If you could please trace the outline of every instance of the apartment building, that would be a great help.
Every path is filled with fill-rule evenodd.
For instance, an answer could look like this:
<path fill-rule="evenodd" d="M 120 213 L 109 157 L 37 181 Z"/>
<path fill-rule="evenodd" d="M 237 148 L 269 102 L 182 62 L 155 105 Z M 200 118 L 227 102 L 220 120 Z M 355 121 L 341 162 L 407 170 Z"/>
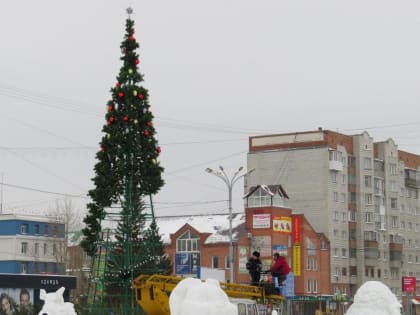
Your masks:
<path fill-rule="evenodd" d="M 0 273 L 23 274 L 65 274 L 64 266 L 66 249 L 64 224 L 58 223 L 43 216 L 8 214 L 0 214 Z"/>
<path fill-rule="evenodd" d="M 354 136 L 321 129 L 315 131 L 250 137 L 247 167 L 256 169 L 248 178 L 248 186 L 263 182 L 274 185 L 280 183 L 287 191 L 290 198 L 288 202 L 294 213 L 303 213 L 316 231 L 324 233 L 330 239 L 331 255 L 330 264 L 332 289 L 334 293 L 344 293 L 352 296 L 362 283 L 369 280 L 378 280 L 387 284 L 396 295 L 401 297 L 401 277 L 406 276 L 415 276 L 420 280 L 420 204 L 419 199 L 420 177 L 420 156 L 398 150 L 398 146 L 392 139 L 382 142 L 377 142 L 366 132 Z M 416 295 L 420 295 L 418 282 Z"/>

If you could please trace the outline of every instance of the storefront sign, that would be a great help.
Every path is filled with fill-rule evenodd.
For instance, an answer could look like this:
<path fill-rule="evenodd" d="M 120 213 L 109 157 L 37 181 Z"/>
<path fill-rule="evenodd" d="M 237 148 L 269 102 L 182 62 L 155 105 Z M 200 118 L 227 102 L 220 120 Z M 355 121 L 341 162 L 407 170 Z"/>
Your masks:
<path fill-rule="evenodd" d="M 405 292 L 416 292 L 416 277 L 414 276 L 403 276 L 402 279 L 402 291 Z"/>
<path fill-rule="evenodd" d="M 300 243 L 301 241 L 300 228 L 301 230 L 301 221 L 300 217 L 296 216 L 294 217 L 293 217 L 292 238 L 292 242 L 295 243 Z"/>

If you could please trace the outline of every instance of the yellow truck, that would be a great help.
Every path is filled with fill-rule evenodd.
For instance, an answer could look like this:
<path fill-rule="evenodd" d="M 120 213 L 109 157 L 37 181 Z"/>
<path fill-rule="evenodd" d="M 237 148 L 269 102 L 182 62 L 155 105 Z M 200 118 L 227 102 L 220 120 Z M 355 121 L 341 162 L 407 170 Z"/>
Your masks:
<path fill-rule="evenodd" d="M 240 284 L 228 283 L 221 282 L 219 286 L 226 292 L 232 303 L 236 304 L 238 308 L 238 315 L 271 315 L 273 310 L 276 310 L 278 315 L 285 314 L 285 301 L 284 297 L 269 290 L 263 287 Z M 136 300 L 139 306 L 149 315 L 170 315 L 169 302 L 169 296 L 178 283 L 185 278 L 173 276 L 155 275 L 139 275 L 133 282 L 133 287 L 136 293 Z"/>

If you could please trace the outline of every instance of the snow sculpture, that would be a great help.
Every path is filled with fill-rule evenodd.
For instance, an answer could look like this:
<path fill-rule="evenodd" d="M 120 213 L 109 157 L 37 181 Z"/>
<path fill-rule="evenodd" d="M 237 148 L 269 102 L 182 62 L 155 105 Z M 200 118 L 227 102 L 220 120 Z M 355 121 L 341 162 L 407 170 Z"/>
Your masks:
<path fill-rule="evenodd" d="M 62 287 L 55 292 L 48 293 L 43 289 L 40 290 L 40 299 L 44 301 L 44 304 L 38 315 L 78 315 L 75 311 L 73 303 L 68 302 L 64 302 L 63 294 L 66 288 Z"/>
<path fill-rule="evenodd" d="M 237 307 L 229 301 L 227 294 L 222 290 L 218 281 L 214 279 L 207 279 L 204 283 L 199 279 L 187 278 L 178 283 L 178 284 L 171 293 L 169 303 L 171 315 L 222 315 L 238 315 Z"/>
<path fill-rule="evenodd" d="M 401 304 L 396 297 L 386 285 L 378 281 L 367 281 L 358 289 L 354 297 L 354 303 L 349 308 L 345 315 L 400 315 Z"/>

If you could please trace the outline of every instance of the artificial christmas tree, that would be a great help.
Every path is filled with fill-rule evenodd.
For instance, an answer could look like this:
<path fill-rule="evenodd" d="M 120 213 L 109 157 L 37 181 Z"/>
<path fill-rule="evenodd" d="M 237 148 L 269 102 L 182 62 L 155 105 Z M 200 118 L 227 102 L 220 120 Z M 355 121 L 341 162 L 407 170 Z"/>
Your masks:
<path fill-rule="evenodd" d="M 164 253 L 163 246 L 154 217 L 152 195 L 157 193 L 164 183 L 162 179 L 163 169 L 157 160 L 161 150 L 155 137 L 156 133 L 153 123 L 153 115 L 150 109 L 148 90 L 139 84 L 144 80 L 138 69 L 140 62 L 139 55 L 135 52 L 139 45 L 135 37 L 134 21 L 129 17 L 126 21 L 126 33 L 120 47 L 122 54 L 121 58 L 123 64 L 117 77 L 117 81 L 111 89 L 111 99 L 107 102 L 105 119 L 105 123 L 102 130 L 104 134 L 100 143 L 100 149 L 96 155 L 95 176 L 93 180 L 95 188 L 88 192 L 92 200 L 88 205 L 88 213 L 84 220 L 86 224 L 82 246 L 92 258 L 92 266 L 86 313 L 93 314 L 102 314 L 110 312 L 121 314 L 138 314 L 140 310 L 135 301 L 132 286 L 133 279 L 140 274 L 162 273 L 169 274 L 171 265 Z M 145 229 L 147 217 L 145 200 L 150 200 L 151 217 L 152 223 Z M 117 226 L 115 230 L 103 228 L 107 221 L 111 227 L 113 221 Z"/>

